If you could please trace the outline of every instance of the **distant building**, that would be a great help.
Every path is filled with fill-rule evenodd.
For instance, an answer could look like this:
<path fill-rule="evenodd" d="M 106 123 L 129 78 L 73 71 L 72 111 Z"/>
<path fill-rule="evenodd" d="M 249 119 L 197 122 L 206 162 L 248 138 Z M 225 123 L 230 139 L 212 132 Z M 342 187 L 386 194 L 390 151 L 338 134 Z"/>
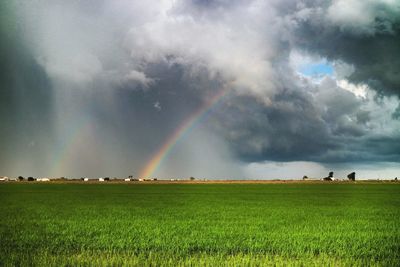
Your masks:
<path fill-rule="evenodd" d="M 104 178 L 99 178 L 98 181 L 103 182 L 104 182 Z"/>
<path fill-rule="evenodd" d="M 89 180 L 89 178 L 85 177 L 83 180 L 83 181 L 88 182 Z"/>
<path fill-rule="evenodd" d="M 333 176 L 334 172 L 330 171 L 327 177 L 326 177 L 321 180 L 326 181 L 331 181 L 335 179 Z"/>

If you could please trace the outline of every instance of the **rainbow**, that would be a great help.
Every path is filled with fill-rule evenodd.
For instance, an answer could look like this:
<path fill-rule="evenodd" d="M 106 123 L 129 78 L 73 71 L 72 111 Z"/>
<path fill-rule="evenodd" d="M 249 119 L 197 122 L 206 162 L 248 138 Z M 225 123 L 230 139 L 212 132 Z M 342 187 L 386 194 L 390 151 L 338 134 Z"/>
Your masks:
<path fill-rule="evenodd" d="M 49 173 L 54 177 L 65 175 L 66 168 L 68 163 L 73 157 L 75 151 L 81 146 L 85 139 L 85 136 L 90 136 L 91 131 L 93 126 L 89 120 L 83 116 L 80 119 L 75 121 L 74 124 L 70 125 L 67 129 L 63 134 L 61 140 L 56 148 L 54 153 L 50 171 Z"/>
<path fill-rule="evenodd" d="M 178 142 L 181 139 L 203 119 L 205 118 L 210 111 L 226 94 L 229 90 L 224 87 L 217 92 L 214 96 L 207 101 L 201 106 L 193 113 L 181 123 L 179 127 L 168 137 L 161 147 L 153 156 L 150 160 L 145 166 L 142 170 L 139 175 L 140 178 L 148 178 L 152 177 L 155 172 L 159 167 L 163 161 L 168 155 L 173 148 Z"/>

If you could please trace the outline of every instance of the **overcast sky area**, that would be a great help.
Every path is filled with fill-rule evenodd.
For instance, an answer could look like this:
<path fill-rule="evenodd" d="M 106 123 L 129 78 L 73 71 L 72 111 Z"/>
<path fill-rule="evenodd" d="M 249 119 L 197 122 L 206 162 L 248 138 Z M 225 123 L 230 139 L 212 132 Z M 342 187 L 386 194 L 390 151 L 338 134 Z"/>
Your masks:
<path fill-rule="evenodd" d="M 328 171 L 335 171 L 335 177 L 345 178 L 348 173 L 355 171 L 358 178 L 392 179 L 400 174 L 400 0 L 274 0 L 255 1 L 247 0 L 118 0 L 47 0 L 14 0 L 0 2 L 0 175 L 14 176 L 69 177 L 115 177 L 137 176 L 168 139 L 184 122 L 224 88 L 225 93 L 172 147 L 153 175 L 158 178 L 189 177 L 216 179 L 300 179 L 305 175 L 318 178 L 327 176 Z"/>

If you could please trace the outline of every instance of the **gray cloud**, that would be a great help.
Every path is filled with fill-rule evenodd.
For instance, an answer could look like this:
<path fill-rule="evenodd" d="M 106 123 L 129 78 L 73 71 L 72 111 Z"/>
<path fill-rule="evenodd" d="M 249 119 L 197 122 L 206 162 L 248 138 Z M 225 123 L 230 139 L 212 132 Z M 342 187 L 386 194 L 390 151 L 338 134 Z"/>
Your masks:
<path fill-rule="evenodd" d="M 251 97 L 233 97 L 221 108 L 213 125 L 223 134 L 242 159 L 250 162 L 267 160 L 274 161 L 299 161 L 304 160 L 320 162 L 395 161 L 399 161 L 399 154 L 397 148 L 397 141 L 400 137 L 398 132 L 399 122 L 387 116 L 395 110 L 397 101 L 395 97 L 385 99 L 380 103 L 375 102 L 374 91 L 369 91 L 370 97 L 366 99 L 359 97 L 337 85 L 333 79 L 326 78 L 319 84 L 307 84 L 302 87 L 289 87 L 274 97 L 272 106 L 266 106 Z"/>
<path fill-rule="evenodd" d="M 299 161 L 320 162 L 324 164 L 350 162 L 399 162 L 399 126 L 400 50 L 399 42 L 400 8 L 396 1 L 322 0 L 294 1 L 94 1 L 15 1 L 10 4 L 1 4 L 15 16 L 3 16 L 4 25 L 15 25 L 1 28 L 3 38 L 0 44 L 2 93 L 0 115 L 7 129 L 2 132 L 0 144 L 9 153 L 0 166 L 5 171 L 16 170 L 9 163 L 27 164 L 26 170 L 43 174 L 52 169 L 51 175 L 123 175 L 138 171 L 183 121 L 200 107 L 222 87 L 231 90 L 211 112 L 207 120 L 199 123 L 198 130 L 186 137 L 160 168 L 158 175 L 171 176 L 188 175 L 190 168 L 199 176 L 233 176 L 241 170 L 234 167 L 250 163 Z M 297 67 L 316 63 L 334 67 L 334 74 L 320 73 L 314 77 L 305 76 Z M 69 139 L 77 125 L 87 125 L 68 151 Z M 63 163 L 56 167 L 52 166 L 60 150 L 64 150 Z M 214 166 L 206 170 L 207 162 L 200 159 L 213 158 Z M 30 161 L 32 154 L 29 149 L 35 152 L 35 162 Z M 191 167 L 180 166 L 183 159 Z M 202 139 L 214 140 L 212 146 Z"/>
<path fill-rule="evenodd" d="M 298 6 L 285 15 L 284 20 L 289 32 L 288 40 L 292 45 L 327 58 L 333 61 L 340 60 L 354 66 L 353 72 L 348 74 L 348 79 L 355 83 L 366 83 L 382 94 L 394 94 L 399 95 L 400 81 L 400 45 L 400 4 L 396 1 L 365 1 L 355 0 L 345 1 L 339 0 L 323 5 L 315 5 L 316 1 L 310 1 L 306 4 Z"/>

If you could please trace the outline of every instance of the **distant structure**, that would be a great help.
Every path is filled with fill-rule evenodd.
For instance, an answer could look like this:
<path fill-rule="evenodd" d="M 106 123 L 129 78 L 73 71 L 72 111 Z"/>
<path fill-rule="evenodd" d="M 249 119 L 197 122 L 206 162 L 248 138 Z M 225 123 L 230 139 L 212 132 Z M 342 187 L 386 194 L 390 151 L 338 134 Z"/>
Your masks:
<path fill-rule="evenodd" d="M 334 172 L 330 171 L 332 172 L 329 172 L 328 177 L 323 178 L 324 181 L 332 181 L 334 179 L 333 176 Z"/>
<path fill-rule="evenodd" d="M 356 173 L 354 172 L 353 172 L 349 174 L 348 173 L 347 178 L 351 181 L 355 181 L 355 177 Z"/>

